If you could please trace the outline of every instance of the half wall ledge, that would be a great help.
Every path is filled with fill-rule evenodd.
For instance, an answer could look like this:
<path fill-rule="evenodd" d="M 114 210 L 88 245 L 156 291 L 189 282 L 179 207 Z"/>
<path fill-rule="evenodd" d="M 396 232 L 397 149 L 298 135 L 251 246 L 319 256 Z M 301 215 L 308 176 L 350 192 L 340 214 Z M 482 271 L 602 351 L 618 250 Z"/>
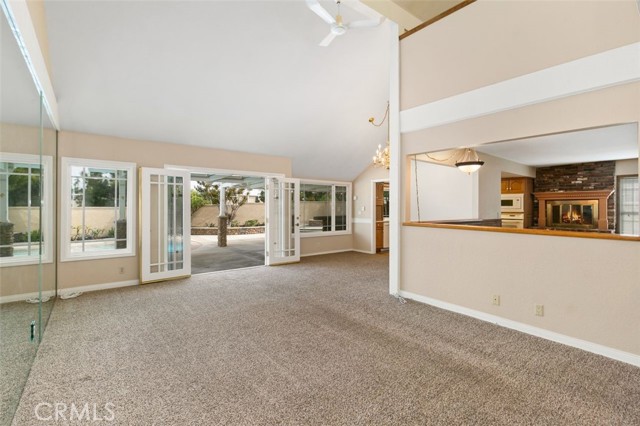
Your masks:
<path fill-rule="evenodd" d="M 449 229 L 467 231 L 475 231 L 519 234 L 538 235 L 558 237 L 587 238 L 591 239 L 612 240 L 636 242 L 640 242 L 640 236 L 630 236 L 605 233 L 597 233 L 573 231 L 566 231 L 546 229 L 526 229 L 504 228 L 489 226 L 459 225 L 435 223 L 433 222 L 411 222 L 404 222 L 403 226 L 431 228 Z"/>

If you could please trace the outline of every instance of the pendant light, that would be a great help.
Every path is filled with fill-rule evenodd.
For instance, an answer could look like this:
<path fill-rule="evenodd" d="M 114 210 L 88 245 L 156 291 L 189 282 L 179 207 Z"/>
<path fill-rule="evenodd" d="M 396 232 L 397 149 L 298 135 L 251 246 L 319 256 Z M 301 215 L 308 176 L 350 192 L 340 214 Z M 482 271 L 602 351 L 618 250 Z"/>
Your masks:
<path fill-rule="evenodd" d="M 484 161 L 480 160 L 477 154 L 474 149 L 467 148 L 461 159 L 454 164 L 461 171 L 468 174 L 473 173 L 477 171 L 484 165 Z"/>

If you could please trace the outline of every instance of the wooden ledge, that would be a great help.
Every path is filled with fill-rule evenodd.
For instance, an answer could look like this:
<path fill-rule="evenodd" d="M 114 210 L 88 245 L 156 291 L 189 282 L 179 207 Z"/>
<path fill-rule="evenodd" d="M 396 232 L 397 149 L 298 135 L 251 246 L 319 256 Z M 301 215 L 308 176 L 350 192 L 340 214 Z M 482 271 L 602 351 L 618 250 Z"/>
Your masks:
<path fill-rule="evenodd" d="M 630 236 L 624 236 L 616 234 L 589 232 L 580 232 L 553 230 L 537 229 L 525 229 L 505 228 L 484 226 L 444 224 L 429 222 L 404 222 L 403 226 L 447 229 L 470 231 L 478 231 L 504 233 L 539 235 L 559 237 L 585 238 L 592 239 L 630 241 L 640 242 L 640 237 Z"/>
<path fill-rule="evenodd" d="M 407 37 L 446 17 L 459 10 L 475 2 L 477 0 L 465 0 L 460 3 L 445 11 L 421 24 L 416 27 L 405 32 L 399 36 L 399 39 L 402 40 Z"/>

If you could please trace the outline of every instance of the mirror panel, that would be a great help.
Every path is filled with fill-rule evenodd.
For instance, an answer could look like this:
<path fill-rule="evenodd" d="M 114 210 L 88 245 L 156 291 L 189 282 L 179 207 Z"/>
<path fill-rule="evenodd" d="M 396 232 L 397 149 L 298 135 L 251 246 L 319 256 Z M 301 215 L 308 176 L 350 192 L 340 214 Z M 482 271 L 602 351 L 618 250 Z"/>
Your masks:
<path fill-rule="evenodd" d="M 26 381 L 55 299 L 56 284 L 54 194 L 55 182 L 56 132 L 43 112 L 42 102 L 4 13 L 0 18 L 0 47 L 2 54 L 0 65 L 0 181 L 0 334 L 2 341 L 0 348 L 0 424 L 10 424 Z"/>

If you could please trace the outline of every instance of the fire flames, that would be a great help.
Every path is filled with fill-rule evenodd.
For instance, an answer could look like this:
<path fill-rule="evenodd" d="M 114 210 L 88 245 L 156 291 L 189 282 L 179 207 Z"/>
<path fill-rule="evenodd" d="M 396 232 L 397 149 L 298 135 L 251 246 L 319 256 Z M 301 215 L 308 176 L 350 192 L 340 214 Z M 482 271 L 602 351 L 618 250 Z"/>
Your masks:
<path fill-rule="evenodd" d="M 577 211 L 572 209 L 572 210 L 562 215 L 562 222 L 565 223 L 570 223 L 583 224 L 583 218 L 581 214 Z"/>

